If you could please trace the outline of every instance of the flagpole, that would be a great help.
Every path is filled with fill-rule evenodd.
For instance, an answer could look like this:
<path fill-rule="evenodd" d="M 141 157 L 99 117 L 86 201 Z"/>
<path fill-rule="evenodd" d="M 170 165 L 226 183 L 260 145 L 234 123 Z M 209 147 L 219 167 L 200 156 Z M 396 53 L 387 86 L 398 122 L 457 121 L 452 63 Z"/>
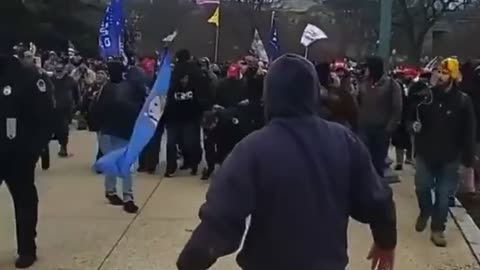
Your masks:
<path fill-rule="evenodd" d="M 214 55 L 214 59 L 215 63 L 218 63 L 218 57 L 219 41 L 219 33 L 220 23 L 216 28 L 215 40 Z"/>
<path fill-rule="evenodd" d="M 303 57 L 308 58 L 309 48 L 309 46 L 306 46 L 305 49 L 305 56 Z"/>
<path fill-rule="evenodd" d="M 275 12 L 276 11 L 272 10 L 271 15 L 271 22 L 270 29 L 274 28 L 273 27 L 275 16 Z"/>

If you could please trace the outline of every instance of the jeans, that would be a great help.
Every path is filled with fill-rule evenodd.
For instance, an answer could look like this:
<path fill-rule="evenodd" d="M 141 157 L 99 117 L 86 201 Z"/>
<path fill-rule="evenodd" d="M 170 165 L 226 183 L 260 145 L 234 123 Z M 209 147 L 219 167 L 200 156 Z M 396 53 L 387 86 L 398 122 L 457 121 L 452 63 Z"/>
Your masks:
<path fill-rule="evenodd" d="M 129 142 L 127 140 L 113 136 L 104 134 L 100 134 L 99 139 L 99 145 L 102 152 L 105 155 L 113 151 L 127 146 Z M 133 200 L 132 179 L 131 174 L 127 177 L 122 178 L 123 201 L 127 202 Z M 105 175 L 105 189 L 107 194 L 117 194 L 116 186 L 117 180 L 115 176 L 109 175 Z"/>
<path fill-rule="evenodd" d="M 415 181 L 416 193 L 420 210 L 420 215 L 424 217 L 432 217 L 431 227 L 432 231 L 440 232 L 445 231 L 449 207 L 449 198 L 455 194 L 459 179 L 459 172 L 460 162 L 458 161 L 448 163 L 442 166 L 434 167 L 431 166 L 427 163 L 421 157 L 417 157 L 416 162 L 416 168 Z M 432 192 L 433 188 L 435 195 L 435 200 L 433 203 Z"/>
<path fill-rule="evenodd" d="M 371 156 L 372 162 L 378 174 L 382 177 L 384 177 L 384 172 L 386 167 L 385 160 L 388 154 L 389 145 L 390 137 L 384 128 L 366 128 L 361 130 L 359 136 L 366 146 L 369 151 Z"/>

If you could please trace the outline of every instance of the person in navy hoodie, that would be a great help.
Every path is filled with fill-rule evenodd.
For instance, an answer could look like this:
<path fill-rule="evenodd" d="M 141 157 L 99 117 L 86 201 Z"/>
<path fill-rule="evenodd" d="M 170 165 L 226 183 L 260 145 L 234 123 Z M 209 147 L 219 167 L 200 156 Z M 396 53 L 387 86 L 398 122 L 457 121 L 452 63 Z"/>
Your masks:
<path fill-rule="evenodd" d="M 319 104 L 319 82 L 313 65 L 301 56 L 289 54 L 274 61 L 266 77 L 264 97 L 267 126 L 248 136 L 238 144 L 213 178 L 207 194 L 206 201 L 200 208 L 200 223 L 178 258 L 177 267 L 181 270 L 204 270 L 212 266 L 218 258 L 235 252 L 240 247 L 245 230 L 247 217 L 252 216 L 242 249 L 237 258 L 238 265 L 245 270 L 273 269 L 278 270 L 344 270 L 348 264 L 347 245 L 347 229 L 349 217 L 370 225 L 374 243 L 369 255 L 374 269 L 393 270 L 394 251 L 397 239 L 396 226 L 396 213 L 391 190 L 378 176 L 365 146 L 352 132 L 339 124 L 326 121 L 317 116 Z"/>

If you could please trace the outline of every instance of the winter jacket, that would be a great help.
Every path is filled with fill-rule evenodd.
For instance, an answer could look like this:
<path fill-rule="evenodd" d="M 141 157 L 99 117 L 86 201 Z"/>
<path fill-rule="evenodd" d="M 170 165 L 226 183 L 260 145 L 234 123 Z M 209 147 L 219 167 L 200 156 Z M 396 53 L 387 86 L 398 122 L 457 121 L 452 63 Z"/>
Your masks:
<path fill-rule="evenodd" d="M 100 133 L 115 136 L 127 140 L 129 140 L 133 132 L 133 128 L 136 120 L 145 100 L 145 94 L 144 89 L 134 87 L 129 81 L 123 81 L 119 83 L 112 83 L 110 82 L 105 85 L 97 101 L 91 109 L 91 117 L 95 118 L 95 122 L 98 126 Z"/>
<path fill-rule="evenodd" d="M 200 210 L 201 224 L 196 228 L 178 260 L 177 265 L 180 270 L 207 270 L 218 258 L 235 252 L 240 246 L 245 230 L 247 217 L 252 216 L 242 249 L 236 259 L 243 270 L 291 270 L 295 269 L 308 270 L 326 269 L 331 270 L 344 270 L 348 262 L 347 251 L 347 227 L 350 216 L 371 226 L 375 242 L 382 248 L 391 249 L 396 245 L 396 221 L 391 189 L 378 177 L 372 164 L 367 149 L 353 133 L 343 126 L 323 120 L 315 115 L 318 105 L 318 81 L 313 65 L 304 58 L 294 55 L 287 55 L 275 60 L 266 78 L 265 109 L 269 123 L 262 129 L 252 134 L 240 142 L 222 165 L 212 180 L 206 199 Z"/>
<path fill-rule="evenodd" d="M 415 135 L 415 147 L 417 155 L 423 159 L 432 167 L 437 167 L 453 161 L 460 160 L 464 166 L 469 167 L 473 166 L 476 132 L 476 125 L 475 114 L 470 97 L 460 91 L 455 87 L 446 93 L 436 89 L 432 89 L 432 98 L 428 95 L 422 105 L 417 105 L 409 114 L 410 122 L 416 121 L 417 107 L 419 119 L 422 125 L 421 131 Z"/>

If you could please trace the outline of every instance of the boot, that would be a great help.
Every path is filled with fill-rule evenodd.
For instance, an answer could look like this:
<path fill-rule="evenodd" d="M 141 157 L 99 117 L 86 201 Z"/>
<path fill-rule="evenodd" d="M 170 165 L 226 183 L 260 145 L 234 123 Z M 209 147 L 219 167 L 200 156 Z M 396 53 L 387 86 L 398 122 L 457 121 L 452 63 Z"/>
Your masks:
<path fill-rule="evenodd" d="M 23 269 L 28 268 L 33 265 L 36 261 L 37 260 L 37 256 L 35 255 L 20 255 L 17 260 L 16 259 L 15 265 L 17 269 Z"/>
<path fill-rule="evenodd" d="M 212 168 L 208 167 L 209 168 L 204 168 L 202 172 L 201 180 L 208 180 L 213 172 L 214 170 Z"/>
<path fill-rule="evenodd" d="M 424 216 L 420 215 L 417 219 L 415 227 L 415 230 L 418 232 L 423 232 L 426 228 L 429 218 L 428 216 Z"/>
<path fill-rule="evenodd" d="M 436 245 L 434 246 L 441 247 L 446 247 L 447 245 L 447 241 L 444 232 L 433 232 L 432 230 L 431 237 L 431 241 Z"/>

